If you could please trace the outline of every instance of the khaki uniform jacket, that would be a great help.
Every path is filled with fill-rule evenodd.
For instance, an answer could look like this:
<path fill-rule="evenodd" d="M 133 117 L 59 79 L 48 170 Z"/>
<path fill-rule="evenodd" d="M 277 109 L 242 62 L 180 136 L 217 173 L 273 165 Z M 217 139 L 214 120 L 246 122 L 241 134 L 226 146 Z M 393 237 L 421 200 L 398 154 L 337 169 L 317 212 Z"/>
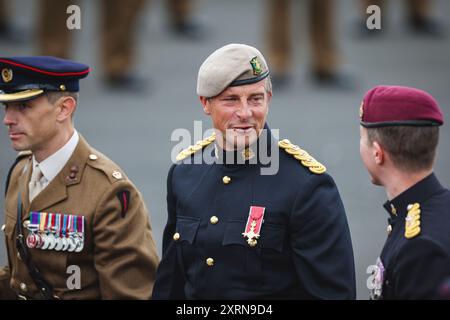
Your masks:
<path fill-rule="evenodd" d="M 71 214 L 85 216 L 85 240 L 83 249 L 80 253 L 54 250 L 28 249 L 34 263 L 44 277 L 53 287 L 53 294 L 62 299 L 150 299 L 158 260 L 155 243 L 153 239 L 147 210 L 139 192 L 116 164 L 88 145 L 81 136 L 80 141 L 68 162 L 58 175 L 50 182 L 48 186 L 29 203 L 28 186 L 31 177 L 32 159 L 30 155 L 20 160 L 12 172 L 6 197 L 5 212 L 5 232 L 9 266 L 0 271 L 0 296 L 11 297 L 11 293 L 4 290 L 1 286 L 8 282 L 14 293 L 30 298 L 37 298 L 40 294 L 18 252 L 16 245 L 16 223 L 23 225 L 29 218 L 31 211 Z M 69 289 L 67 283 L 72 273 L 68 272 L 68 267 L 74 265 L 80 267 L 81 289 Z M 22 221 L 17 222 L 18 199 L 19 191 L 23 204 Z M 122 204 L 118 197 L 125 192 L 130 194 L 127 203 Z M 23 233 L 25 237 L 30 233 L 23 227 Z M 77 167 L 76 175 L 73 179 L 73 167 Z"/>

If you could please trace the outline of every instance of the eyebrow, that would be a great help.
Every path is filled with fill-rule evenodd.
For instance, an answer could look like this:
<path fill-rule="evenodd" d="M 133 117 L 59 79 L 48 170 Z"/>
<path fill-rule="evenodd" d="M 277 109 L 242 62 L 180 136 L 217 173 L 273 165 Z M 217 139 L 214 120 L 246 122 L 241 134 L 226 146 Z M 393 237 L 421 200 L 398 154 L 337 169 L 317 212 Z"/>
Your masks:
<path fill-rule="evenodd" d="M 235 97 L 239 97 L 239 96 L 238 94 L 231 93 L 227 94 L 226 94 L 219 99 L 223 99 Z"/>
<path fill-rule="evenodd" d="M 257 92 L 259 93 L 254 93 L 250 95 L 250 97 L 259 96 L 264 96 L 264 92 Z"/>
<path fill-rule="evenodd" d="M 236 93 L 229 93 L 224 95 L 219 99 L 224 99 L 234 97 L 238 97 L 239 99 L 240 95 Z M 249 97 L 260 96 L 264 96 L 264 92 L 255 92 L 257 93 L 253 93 L 249 95 Z"/>

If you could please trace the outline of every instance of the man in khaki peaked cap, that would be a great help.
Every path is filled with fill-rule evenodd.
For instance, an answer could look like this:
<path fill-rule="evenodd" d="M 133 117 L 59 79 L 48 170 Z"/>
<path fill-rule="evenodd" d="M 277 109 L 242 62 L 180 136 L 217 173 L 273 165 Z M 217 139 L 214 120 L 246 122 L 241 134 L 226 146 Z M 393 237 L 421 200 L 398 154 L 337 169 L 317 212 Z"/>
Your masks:
<path fill-rule="evenodd" d="M 326 172 L 325 167 L 306 152 L 286 139 L 278 141 L 265 123 L 272 92 L 268 66 L 263 56 L 256 48 L 242 44 L 229 44 L 213 52 L 199 68 L 197 90 L 204 113 L 211 117 L 215 133 L 180 152 L 168 175 L 167 187 L 168 219 L 163 238 L 163 257 L 159 267 L 153 292 L 153 299 L 355 299 L 354 261 L 350 235 L 343 205 L 333 179 Z M 265 172 L 273 163 L 278 163 L 277 170 Z"/>
<path fill-rule="evenodd" d="M 108 158 L 90 146 L 74 127 L 73 116 L 77 106 L 79 86 L 79 80 L 87 76 L 90 71 L 88 66 L 71 61 L 52 57 L 9 57 L 0 59 L 0 101 L 4 106 L 4 124 L 8 129 L 11 145 L 19 154 L 9 173 L 6 184 L 5 205 L 5 224 L 2 229 L 5 233 L 8 256 L 8 266 L 0 269 L 0 299 L 150 299 L 158 260 L 146 208 L 140 193 L 120 168 Z"/>

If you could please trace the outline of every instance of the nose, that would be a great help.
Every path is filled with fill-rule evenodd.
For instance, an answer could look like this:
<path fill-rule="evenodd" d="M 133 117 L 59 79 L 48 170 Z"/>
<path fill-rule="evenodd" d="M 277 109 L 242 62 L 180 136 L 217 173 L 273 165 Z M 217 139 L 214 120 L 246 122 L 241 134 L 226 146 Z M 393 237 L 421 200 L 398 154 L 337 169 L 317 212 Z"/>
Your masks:
<path fill-rule="evenodd" d="M 238 110 L 236 113 L 238 117 L 241 121 L 243 120 L 245 121 L 252 117 L 252 112 L 251 108 L 246 100 L 242 101 Z"/>
<path fill-rule="evenodd" d="M 4 125 L 6 126 L 10 126 L 16 124 L 15 115 L 14 117 L 15 112 L 14 112 L 13 108 L 7 107 L 5 107 L 5 112 L 3 120 Z"/>

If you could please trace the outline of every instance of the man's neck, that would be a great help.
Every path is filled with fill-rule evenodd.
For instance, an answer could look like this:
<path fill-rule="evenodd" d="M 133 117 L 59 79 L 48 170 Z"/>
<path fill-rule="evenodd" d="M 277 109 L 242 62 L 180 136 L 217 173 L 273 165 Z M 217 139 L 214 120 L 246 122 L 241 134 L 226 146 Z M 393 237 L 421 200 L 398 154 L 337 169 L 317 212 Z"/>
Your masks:
<path fill-rule="evenodd" d="M 55 136 L 51 141 L 48 141 L 44 147 L 38 150 L 33 151 L 33 154 L 37 162 L 39 163 L 43 161 L 55 153 L 65 145 L 70 139 L 73 136 L 74 132 L 74 128 L 69 129 L 71 130 L 64 131 Z"/>
<path fill-rule="evenodd" d="M 399 195 L 413 186 L 428 176 L 433 172 L 433 169 L 429 169 L 427 170 L 423 170 L 419 172 L 413 172 L 415 173 L 401 171 L 397 170 L 388 176 L 386 180 L 383 184 L 385 188 L 388 199 L 391 200 L 395 198 Z"/>

